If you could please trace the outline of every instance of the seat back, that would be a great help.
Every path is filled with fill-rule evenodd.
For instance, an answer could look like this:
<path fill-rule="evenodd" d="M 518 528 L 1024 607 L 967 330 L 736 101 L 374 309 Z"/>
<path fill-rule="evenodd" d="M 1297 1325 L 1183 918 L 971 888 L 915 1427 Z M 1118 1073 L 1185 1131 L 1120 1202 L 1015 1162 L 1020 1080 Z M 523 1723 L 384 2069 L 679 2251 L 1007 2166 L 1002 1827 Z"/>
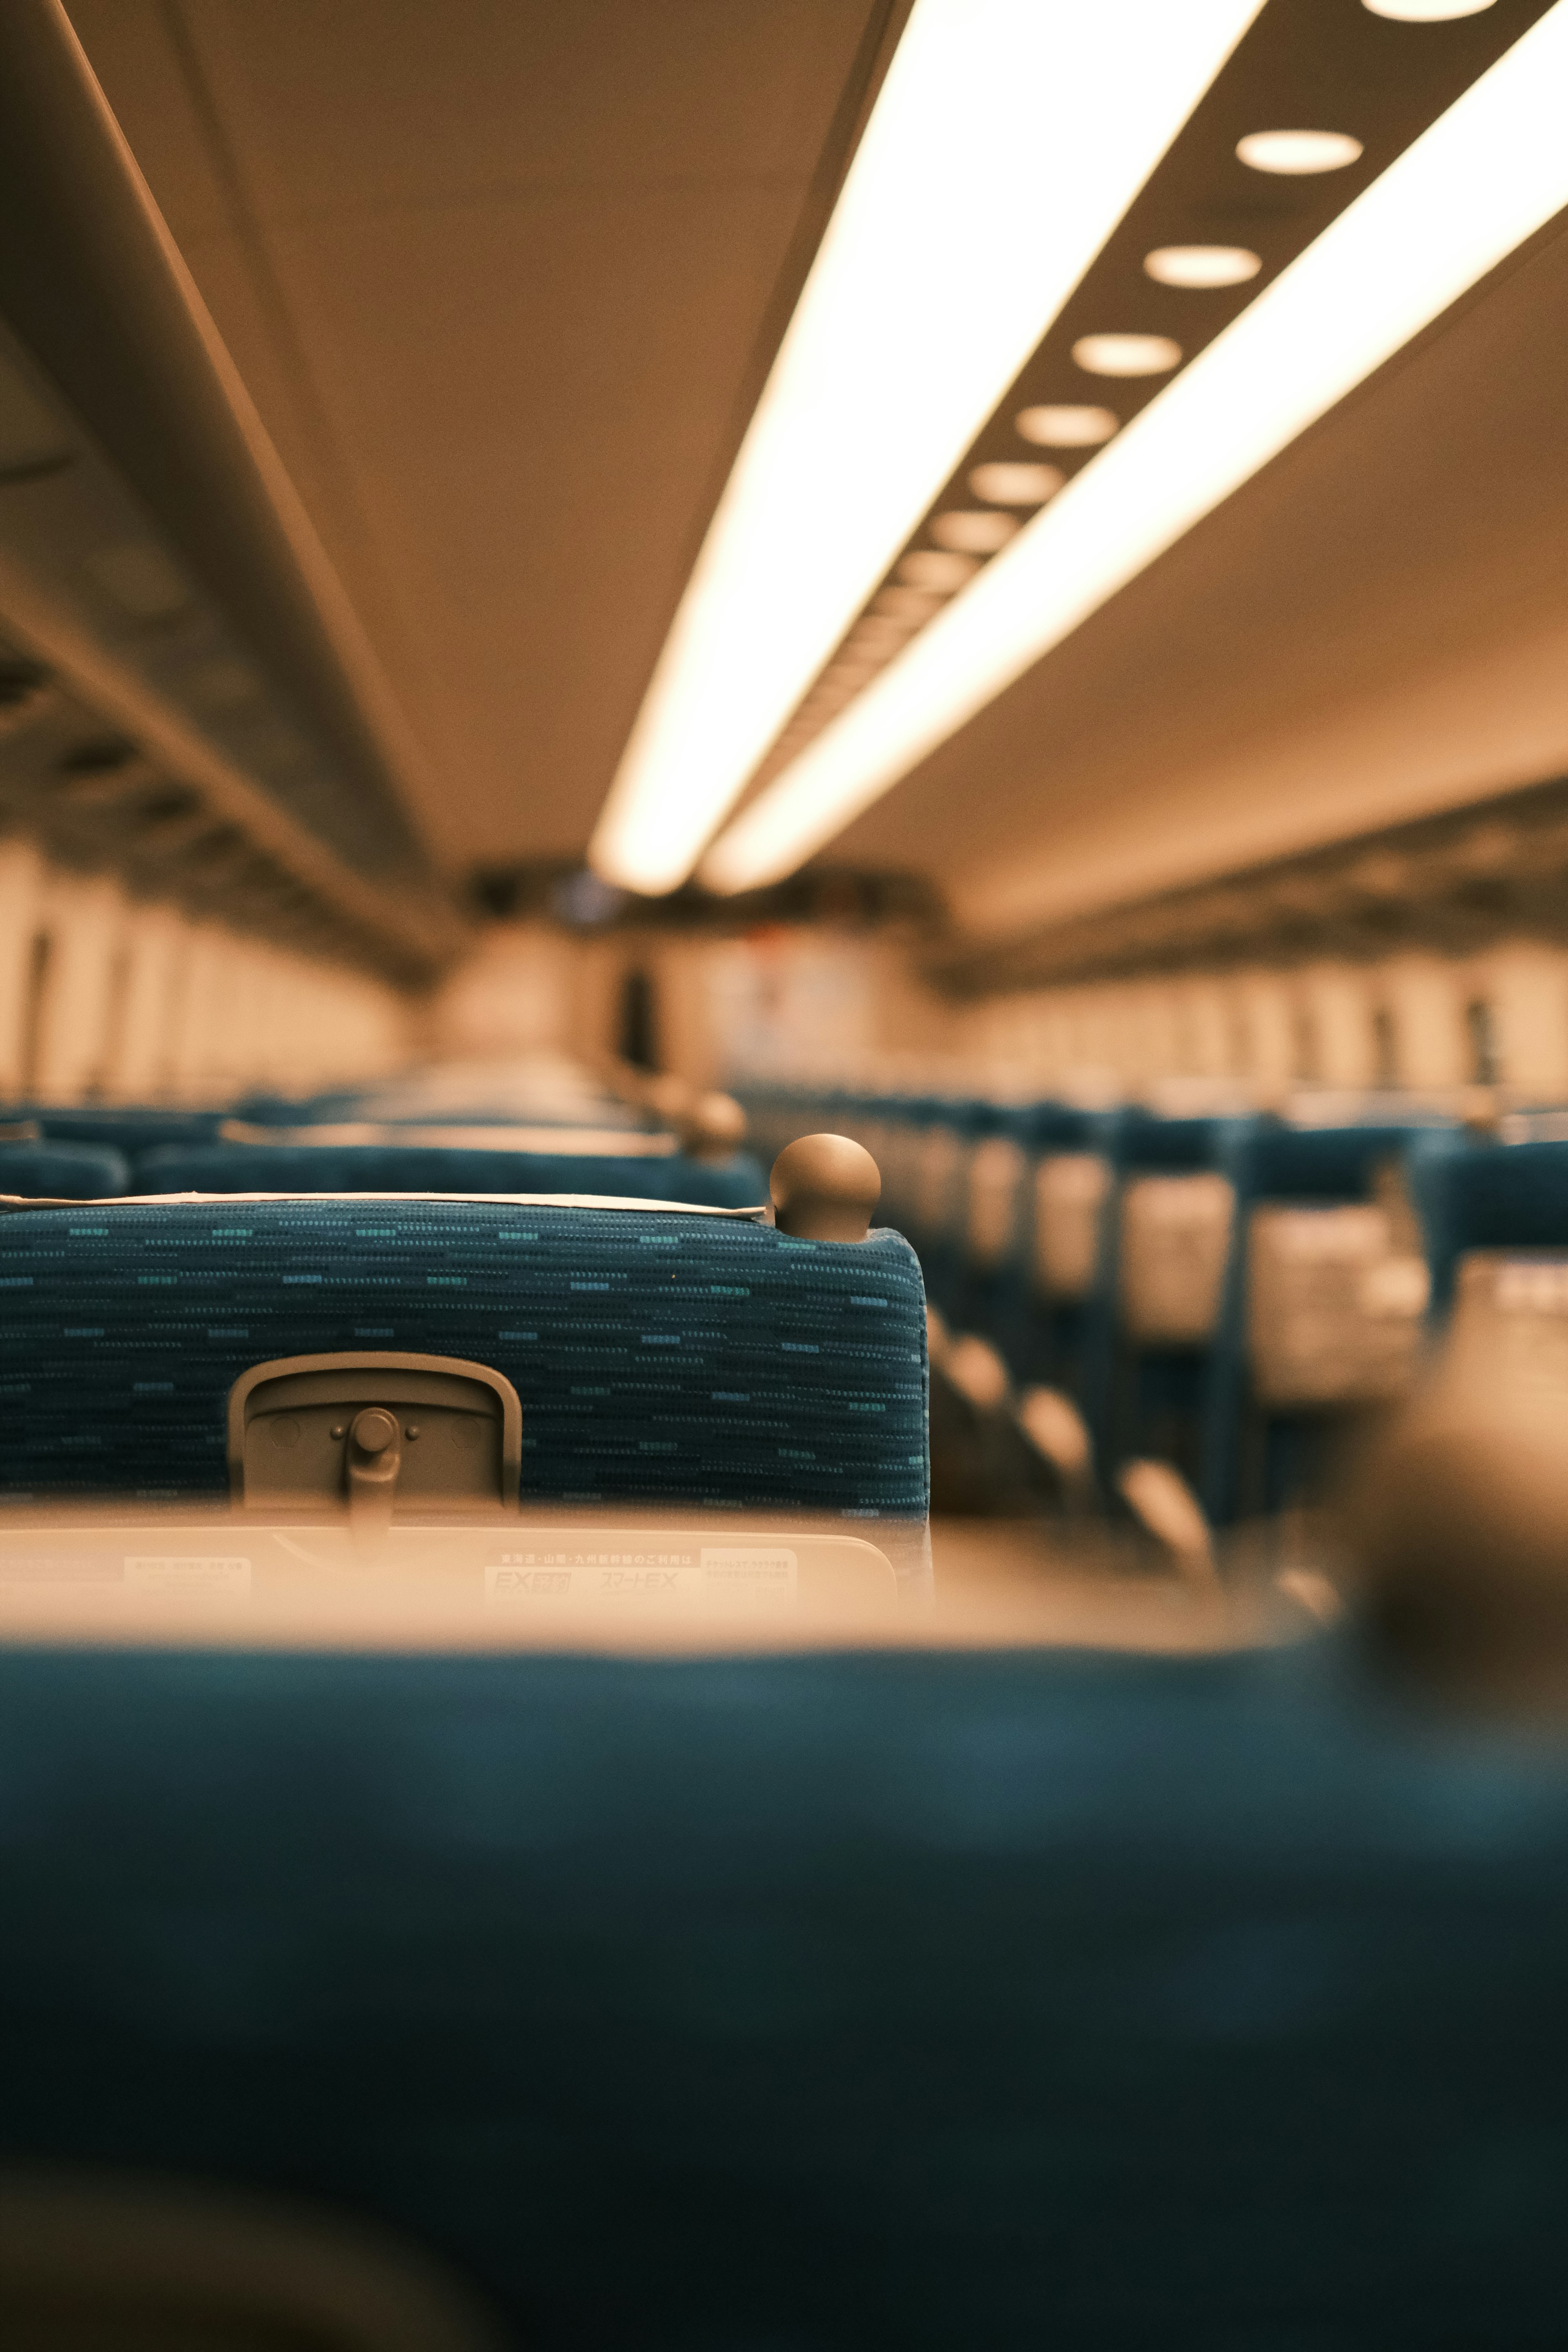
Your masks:
<path fill-rule="evenodd" d="M 1278 1510 L 1322 1486 L 1340 1421 L 1404 1392 L 1415 1374 L 1426 1288 L 1411 1211 L 1400 1213 L 1405 1154 L 1420 1129 L 1402 1121 L 1303 1129 L 1264 1121 L 1234 1129 L 1222 1150 L 1221 1166 L 1234 1191 L 1236 1212 L 1218 1331 L 1205 1370 L 1201 1493 L 1211 1521 L 1225 1526 L 1241 1513 Z"/>
<path fill-rule="evenodd" d="M 128 1161 L 120 1151 L 103 1146 L 45 1141 L 35 1143 L 0 1143 L 0 1193 L 45 1199 L 97 1200 L 121 1195 L 130 1189 L 131 1176 Z"/>
<path fill-rule="evenodd" d="M 1500 1144 L 1457 1130 L 1438 1130 L 1421 1135 L 1411 1148 L 1408 1164 L 1411 1187 L 1424 1231 L 1431 1276 L 1433 1315 L 1441 1319 L 1453 1304 L 1459 1263 L 1469 1251 L 1568 1247 L 1568 1141 L 1543 1140 Z"/>
<path fill-rule="evenodd" d="M 1431 1269 L 1433 1322 L 1486 1340 L 1500 1373 L 1568 1397 L 1568 1140 L 1496 1142 L 1449 1133 L 1422 1137 L 1410 1156 L 1411 1188 L 1422 1220 Z"/>
<path fill-rule="evenodd" d="M 220 1112 L 139 1106 L 58 1108 L 45 1106 L 31 1115 L 37 1118 L 46 1139 L 54 1142 L 89 1145 L 114 1150 L 132 1160 L 140 1154 L 160 1148 L 200 1145 L 216 1139 L 224 1115 Z"/>
<path fill-rule="evenodd" d="M 13 2161 L 52 2158 L 266 2183 L 384 2222 L 439 2250 L 527 2344 L 904 2345 L 1539 2347 L 1556 2339 L 1567 2286 L 1561 2119 L 1568 2092 L 1568 1771 L 1552 1748 L 1376 1704 L 1331 1643 L 1304 1651 L 1194 1659 L 922 1653 L 710 1658 L 0 1651 L 0 1785 L 6 1792 L 6 1903 L 26 1931 L 0 1937 L 0 2127 Z"/>
<path fill-rule="evenodd" d="M 135 1164 L 138 1188 L 148 1192 L 546 1192 L 683 1202 L 694 1206 L 739 1209 L 758 1206 L 768 1200 L 767 1177 L 746 1153 L 711 1163 L 674 1153 L 628 1157 L 392 1143 L 253 1144 L 219 1141 L 206 1147 L 162 1149 L 144 1154 Z"/>
<path fill-rule="evenodd" d="M 1084 1311 L 1079 1402 L 1093 1439 L 1101 1479 L 1109 1485 L 1119 1464 L 1130 1454 L 1150 1453 L 1172 1457 L 1189 1476 L 1196 1476 L 1203 1358 L 1217 1328 L 1232 1214 L 1230 1186 L 1219 1164 L 1226 1144 L 1248 1123 L 1217 1117 L 1163 1118 L 1139 1108 L 1125 1108 L 1096 1117 L 1086 1139 L 1089 1150 L 1110 1163 L 1110 1181 L 1100 1210 L 1099 1257 Z"/>
<path fill-rule="evenodd" d="M 880 1231 L 856 1244 L 801 1240 L 739 1213 L 687 1213 L 634 1202 L 604 1210 L 483 1198 L 306 1197 L 115 1203 L 90 1211 L 23 1210 L 0 1218 L 0 1391 L 8 1414 L 0 1496 L 197 1497 L 225 1494 L 227 1397 L 238 1377 L 258 1365 L 300 1356 L 403 1351 L 483 1365 L 510 1381 L 522 1404 L 521 1499 L 784 1507 L 849 1517 L 924 1518 L 928 1489 L 924 1301 L 917 1263 L 902 1237 Z"/>
<path fill-rule="evenodd" d="M 1049 1215 L 1055 1202 L 1052 1173 L 1068 1163 L 1087 1132 L 1089 1113 L 1049 1100 L 999 1108 L 992 1130 L 977 1139 L 969 1159 L 964 1282 L 955 1306 L 955 1320 L 993 1342 L 1018 1381 L 1060 1380 L 1070 1348 L 1071 1302 L 1041 1280 L 1041 1268 L 1062 1222 Z M 1098 1225 L 1098 1204 L 1087 1218 L 1091 1238 L 1084 1289 L 1092 1276 Z"/>

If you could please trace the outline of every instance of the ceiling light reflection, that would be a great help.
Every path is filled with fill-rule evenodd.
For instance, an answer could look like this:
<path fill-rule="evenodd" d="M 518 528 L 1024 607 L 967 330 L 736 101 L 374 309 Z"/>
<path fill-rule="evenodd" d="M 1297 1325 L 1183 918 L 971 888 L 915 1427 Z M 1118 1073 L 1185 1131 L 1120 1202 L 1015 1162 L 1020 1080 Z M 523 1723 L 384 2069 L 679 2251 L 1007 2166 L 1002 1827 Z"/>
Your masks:
<path fill-rule="evenodd" d="M 871 609 L 873 613 L 886 614 L 914 626 L 920 625 L 940 609 L 944 600 L 942 596 L 917 587 L 894 585 L 880 592 L 874 601 Z"/>
<path fill-rule="evenodd" d="M 1495 5 L 1495 0 L 1363 0 L 1363 5 L 1372 14 L 1396 21 L 1417 22 L 1448 21 L 1479 14 Z"/>
<path fill-rule="evenodd" d="M 1182 347 L 1169 337 L 1154 334 L 1125 333 L 1100 333 L 1081 337 L 1071 346 L 1074 362 L 1087 373 L 1116 377 L 1133 378 L 1165 373 L 1181 363 Z"/>
<path fill-rule="evenodd" d="M 975 496 L 996 505 L 1025 507 L 1041 504 L 1061 488 L 1065 478 L 1058 467 L 1039 463 L 1002 461 L 981 464 L 970 471 L 969 484 Z"/>
<path fill-rule="evenodd" d="M 1146 256 L 1143 266 L 1146 275 L 1158 282 L 1183 289 L 1211 289 L 1229 287 L 1250 280 L 1261 270 L 1261 257 L 1250 249 L 1219 246 L 1180 246 L 1158 248 Z"/>
<path fill-rule="evenodd" d="M 918 551 L 903 558 L 898 567 L 899 578 L 909 586 L 947 595 L 963 586 L 980 567 L 972 556 L 955 551 Z"/>
<path fill-rule="evenodd" d="M 931 525 L 931 535 L 942 548 L 979 555 L 994 554 L 1011 539 L 1019 527 L 1015 516 L 995 510 L 950 510 L 935 517 Z"/>
<path fill-rule="evenodd" d="M 1062 449 L 1099 446 L 1110 438 L 1118 430 L 1120 420 L 1110 410 L 1098 405 L 1043 404 L 1024 409 L 1015 420 L 1016 427 L 1021 437 L 1036 446 Z"/>
<path fill-rule="evenodd" d="M 1249 133 L 1238 142 L 1236 152 L 1239 161 L 1253 170 L 1276 175 L 1293 176 L 1315 175 L 1344 168 L 1359 160 L 1363 152 L 1362 142 L 1350 134 L 1313 130 L 1280 130 Z"/>

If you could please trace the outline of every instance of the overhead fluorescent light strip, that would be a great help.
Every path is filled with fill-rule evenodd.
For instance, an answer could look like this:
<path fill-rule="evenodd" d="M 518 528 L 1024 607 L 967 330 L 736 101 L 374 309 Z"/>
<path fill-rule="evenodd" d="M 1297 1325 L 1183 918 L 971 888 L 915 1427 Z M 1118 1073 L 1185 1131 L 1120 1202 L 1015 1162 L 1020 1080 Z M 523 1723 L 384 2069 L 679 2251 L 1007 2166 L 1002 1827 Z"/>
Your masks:
<path fill-rule="evenodd" d="M 706 858 L 701 878 L 730 893 L 791 873 L 1568 203 L 1568 0 L 1561 0 L 1352 204 L 1046 508 L 901 656 L 741 814 Z"/>
<path fill-rule="evenodd" d="M 844 634 L 1256 15 L 1255 0 L 917 0 L 680 605 L 590 846 L 590 861 L 605 878 L 651 894 L 679 885 Z"/>

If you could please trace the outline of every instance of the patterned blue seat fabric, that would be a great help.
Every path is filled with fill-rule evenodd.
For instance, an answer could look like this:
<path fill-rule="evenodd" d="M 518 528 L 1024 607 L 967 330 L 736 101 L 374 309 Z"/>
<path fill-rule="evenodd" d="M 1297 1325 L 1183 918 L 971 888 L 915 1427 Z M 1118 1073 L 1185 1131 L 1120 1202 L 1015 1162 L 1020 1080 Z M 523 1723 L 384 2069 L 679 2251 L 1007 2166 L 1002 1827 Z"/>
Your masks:
<path fill-rule="evenodd" d="M 0 1403 L 7 1418 L 0 1496 L 217 1496 L 226 1493 L 225 1408 L 230 1384 L 247 1366 L 296 1353 L 361 1349 L 445 1354 L 490 1365 L 514 1382 L 523 1405 L 523 1498 L 787 1507 L 849 1516 L 923 1517 L 927 1507 L 925 1324 L 920 1271 L 907 1243 L 884 1231 L 856 1245 L 797 1241 L 753 1220 L 659 1211 L 563 1210 L 489 1202 L 302 1198 L 279 1202 L 127 1203 L 91 1213 L 23 1210 L 0 1219 Z"/>
<path fill-rule="evenodd" d="M 73 1200 L 110 1199 L 128 1191 L 132 1178 L 126 1159 L 117 1150 L 101 1146 L 46 1142 L 0 1143 L 0 1193 Z"/>
<path fill-rule="evenodd" d="M 923 1654 L 639 1663 L 601 1658 L 0 1654 L 0 1862 L 16 1932 L 0 1938 L 0 2155 L 247 2183 L 382 2222 L 443 2256 L 496 2304 L 520 2346 L 566 2347 L 910 2347 L 911 2352 L 1547 2352 L 1567 2311 L 1568 1767 L 1549 1746 L 1400 1719 L 1321 1648 L 1199 1661 Z"/>
<path fill-rule="evenodd" d="M 435 1191 L 459 1192 L 555 1192 L 680 1202 L 701 1207 L 739 1208 L 761 1206 L 768 1198 L 768 1181 L 758 1163 L 744 1154 L 710 1164 L 679 1155 L 633 1157 L 518 1152 L 426 1144 L 216 1145 L 157 1150 L 141 1156 L 134 1170 L 137 1187 L 142 1192 L 283 1192 Z"/>

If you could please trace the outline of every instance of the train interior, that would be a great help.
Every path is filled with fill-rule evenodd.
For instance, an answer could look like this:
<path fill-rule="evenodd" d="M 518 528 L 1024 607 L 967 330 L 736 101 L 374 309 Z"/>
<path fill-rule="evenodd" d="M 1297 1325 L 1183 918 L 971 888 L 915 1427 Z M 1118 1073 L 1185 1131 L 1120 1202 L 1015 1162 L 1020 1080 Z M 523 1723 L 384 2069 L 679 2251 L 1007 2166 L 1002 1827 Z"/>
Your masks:
<path fill-rule="evenodd" d="M 1568 2327 L 1568 0 L 2 0 L 0 44 L 0 2336 L 20 2352 L 427 2352 L 1082 2347 L 1100 2352 L 1547 2352 Z"/>

